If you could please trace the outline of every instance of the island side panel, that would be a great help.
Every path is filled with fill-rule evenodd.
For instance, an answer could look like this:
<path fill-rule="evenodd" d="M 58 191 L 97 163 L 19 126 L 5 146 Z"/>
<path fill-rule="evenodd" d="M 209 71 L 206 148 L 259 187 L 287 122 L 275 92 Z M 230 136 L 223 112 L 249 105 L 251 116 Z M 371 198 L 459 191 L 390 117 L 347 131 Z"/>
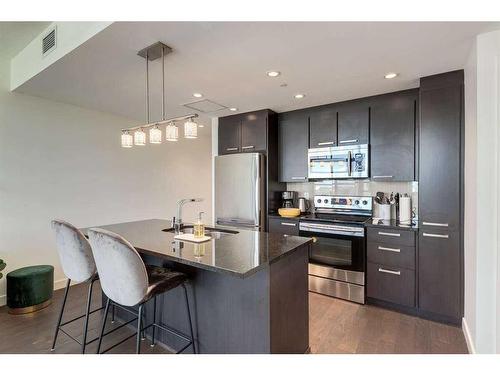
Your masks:
<path fill-rule="evenodd" d="M 306 244 L 292 253 L 270 265 L 270 303 L 271 325 L 270 329 L 271 335 L 271 353 L 306 353 L 309 349 L 309 307 L 308 276 L 309 244 Z"/>

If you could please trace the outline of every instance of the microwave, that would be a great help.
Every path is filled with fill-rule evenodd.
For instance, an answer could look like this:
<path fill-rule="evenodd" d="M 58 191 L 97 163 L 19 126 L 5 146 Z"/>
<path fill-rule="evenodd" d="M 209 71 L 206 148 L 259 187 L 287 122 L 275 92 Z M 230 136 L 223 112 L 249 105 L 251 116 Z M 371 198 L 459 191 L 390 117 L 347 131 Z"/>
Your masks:
<path fill-rule="evenodd" d="M 308 149 L 308 179 L 338 179 L 365 178 L 369 178 L 369 149 L 367 144 L 361 144 L 363 145 L 344 146 Z"/>

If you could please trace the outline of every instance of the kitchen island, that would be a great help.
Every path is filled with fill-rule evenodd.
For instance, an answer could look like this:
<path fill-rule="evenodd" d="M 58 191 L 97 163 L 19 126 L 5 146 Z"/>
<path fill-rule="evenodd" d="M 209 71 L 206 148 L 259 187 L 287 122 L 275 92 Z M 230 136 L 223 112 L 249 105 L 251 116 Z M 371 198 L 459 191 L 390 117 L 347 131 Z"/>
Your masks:
<path fill-rule="evenodd" d="M 311 239 L 235 228 L 218 227 L 208 234 L 214 239 L 201 244 L 175 240 L 170 221 L 155 219 L 99 227 L 119 234 L 128 240 L 141 255 L 146 263 L 171 268 L 188 274 L 190 278 L 188 287 L 196 346 L 199 353 L 306 353 L 309 349 L 308 274 L 308 252 Z M 158 312 L 161 322 L 184 332 L 188 332 L 188 318 L 182 290 L 178 288 L 158 297 Z M 175 349 L 182 347 L 184 342 L 173 335 L 158 331 L 158 341 Z M 152 300 L 145 307 L 147 326 L 152 320 Z M 126 319 L 126 313 L 116 308 L 117 318 Z"/>

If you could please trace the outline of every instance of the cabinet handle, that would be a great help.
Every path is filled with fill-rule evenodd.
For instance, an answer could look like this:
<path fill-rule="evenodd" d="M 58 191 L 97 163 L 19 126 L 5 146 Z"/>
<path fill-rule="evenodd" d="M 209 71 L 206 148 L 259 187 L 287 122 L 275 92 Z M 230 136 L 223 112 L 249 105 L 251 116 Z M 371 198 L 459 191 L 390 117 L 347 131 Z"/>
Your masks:
<path fill-rule="evenodd" d="M 281 225 L 287 226 L 291 226 L 295 227 L 296 225 L 295 223 L 291 223 L 281 222 Z"/>
<path fill-rule="evenodd" d="M 250 146 L 244 146 L 241 148 L 245 150 L 246 149 L 252 149 L 256 147 L 252 145 Z"/>
<path fill-rule="evenodd" d="M 239 149 L 236 147 L 229 147 L 231 148 L 226 148 L 226 151 L 236 151 Z"/>
<path fill-rule="evenodd" d="M 372 176 L 373 179 L 391 178 L 393 178 L 393 176 L 391 175 L 378 175 L 376 176 Z"/>
<path fill-rule="evenodd" d="M 331 145 L 335 144 L 334 143 L 333 141 L 328 141 L 330 142 L 321 142 L 317 143 L 318 146 Z"/>
<path fill-rule="evenodd" d="M 399 271 L 394 271 L 381 268 L 378 268 L 378 271 L 384 273 L 392 274 L 400 276 L 399 275 L 402 273 Z"/>
<path fill-rule="evenodd" d="M 351 143 L 358 143 L 359 140 L 357 139 L 353 139 L 351 140 L 347 140 L 339 141 L 340 144 Z"/>
<path fill-rule="evenodd" d="M 391 248 L 380 246 L 378 246 L 378 248 L 379 250 L 395 252 L 400 253 L 400 249 L 396 248 Z"/>
<path fill-rule="evenodd" d="M 449 235 L 436 234 L 430 233 L 425 233 L 424 231 L 423 236 L 426 237 L 441 238 L 448 239 L 449 237 Z"/>
<path fill-rule="evenodd" d="M 305 180 L 308 178 L 304 177 L 291 177 L 292 180 Z"/>
<path fill-rule="evenodd" d="M 379 235 L 387 236 L 400 237 L 401 234 L 399 233 L 394 233 L 382 232 L 378 232 Z"/>
<path fill-rule="evenodd" d="M 440 223 L 426 222 L 422 222 L 422 225 L 431 226 L 447 227 L 450 225 L 447 223 Z"/>

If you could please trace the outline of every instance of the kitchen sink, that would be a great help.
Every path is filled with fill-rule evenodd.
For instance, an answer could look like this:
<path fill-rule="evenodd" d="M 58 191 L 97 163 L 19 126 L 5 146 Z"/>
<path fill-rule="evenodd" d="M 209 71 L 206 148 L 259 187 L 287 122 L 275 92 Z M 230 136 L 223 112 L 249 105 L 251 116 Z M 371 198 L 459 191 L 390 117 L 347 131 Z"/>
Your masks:
<path fill-rule="evenodd" d="M 239 232 L 231 230 L 225 229 L 215 228 L 209 227 L 205 227 L 205 235 L 211 237 L 215 239 L 219 239 L 222 237 L 239 233 Z M 195 231 L 192 225 L 187 225 L 183 227 L 182 232 L 186 234 L 191 234 Z M 166 228 L 168 229 L 164 229 L 161 231 L 167 232 L 174 233 L 176 229 L 172 228 Z"/>

